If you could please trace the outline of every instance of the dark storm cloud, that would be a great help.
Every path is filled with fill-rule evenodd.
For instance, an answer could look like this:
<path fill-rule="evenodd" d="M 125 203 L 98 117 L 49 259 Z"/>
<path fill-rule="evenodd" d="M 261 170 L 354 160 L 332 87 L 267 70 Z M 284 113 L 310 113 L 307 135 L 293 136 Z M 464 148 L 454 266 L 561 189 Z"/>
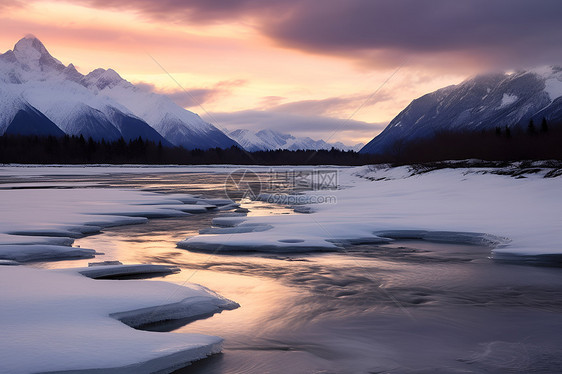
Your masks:
<path fill-rule="evenodd" d="M 250 21 L 265 35 L 274 40 L 278 45 L 316 53 L 342 55 L 366 64 L 377 65 L 386 64 L 381 60 L 399 61 L 408 59 L 415 63 L 433 63 L 440 65 L 468 62 L 494 67 L 499 67 L 547 63 L 555 63 L 562 60 L 562 28 L 560 20 L 562 15 L 562 0 L 391 0 L 322 0 L 221 0 L 217 1 L 199 0 L 186 1 L 174 0 L 155 1 L 149 0 L 126 1 L 122 0 L 82 0 L 91 5 L 101 7 L 128 8 L 157 19 L 172 19 L 200 23 L 231 21 Z M 437 58 L 427 61 L 428 54 Z"/>
<path fill-rule="evenodd" d="M 382 57 L 377 52 L 387 53 L 396 59 L 432 54 L 440 56 L 448 53 L 459 60 L 463 58 L 481 58 L 483 63 L 501 66 L 507 64 L 535 64 L 559 62 L 562 58 L 560 43 L 562 36 L 562 27 L 560 21 L 562 14 L 562 2 L 558 0 L 483 0 L 461 1 L 439 0 L 428 1 L 412 0 L 397 0 L 389 1 L 363 0 L 347 1 L 327 0 L 318 10 L 308 6 L 288 17 L 266 27 L 266 33 L 282 45 L 324 53 L 345 54 L 364 53 L 365 59 L 374 52 L 376 57 Z"/>
<path fill-rule="evenodd" d="M 289 18 L 273 24 L 268 30 L 271 35 L 288 43 L 301 44 L 326 50 L 383 49 L 403 49 L 413 51 L 434 52 L 510 44 L 515 40 L 536 40 L 544 44 L 545 40 L 550 42 L 559 41 L 561 36 L 560 17 L 562 13 L 562 3 L 558 0 L 473 0 L 469 1 L 433 0 L 429 1 L 411 0 L 359 0 L 349 1 L 327 0 L 322 3 L 322 7 L 304 7 Z"/>

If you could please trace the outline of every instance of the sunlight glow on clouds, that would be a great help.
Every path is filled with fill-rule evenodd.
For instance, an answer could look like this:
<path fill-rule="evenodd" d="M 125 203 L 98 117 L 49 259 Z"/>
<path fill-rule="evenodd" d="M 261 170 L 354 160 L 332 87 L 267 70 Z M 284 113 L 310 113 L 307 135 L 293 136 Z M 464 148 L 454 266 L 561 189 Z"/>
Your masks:
<path fill-rule="evenodd" d="M 218 113 L 231 131 L 234 126 L 259 130 L 269 126 L 299 135 L 314 133 L 316 137 L 327 137 L 333 134 L 333 124 L 349 118 L 355 121 L 353 128 L 343 130 L 332 140 L 368 141 L 414 98 L 447 85 L 457 83 L 483 70 L 503 70 L 545 64 L 555 64 L 562 60 L 560 14 L 562 7 L 558 0 L 505 0 L 464 2 L 412 0 L 381 1 L 377 0 L 322 1 L 302 0 L 162 0 L 110 0 L 44 1 L 0 2 L 0 45 L 3 50 L 11 49 L 14 43 L 25 34 L 32 33 L 42 40 L 51 53 L 65 64 L 72 62 L 84 74 L 98 67 L 113 68 L 126 79 L 168 94 L 179 104 L 204 116 L 200 109 L 151 58 L 155 59 L 210 112 Z M 381 86 L 398 66 L 405 63 L 404 67 L 367 103 L 367 98 Z"/>

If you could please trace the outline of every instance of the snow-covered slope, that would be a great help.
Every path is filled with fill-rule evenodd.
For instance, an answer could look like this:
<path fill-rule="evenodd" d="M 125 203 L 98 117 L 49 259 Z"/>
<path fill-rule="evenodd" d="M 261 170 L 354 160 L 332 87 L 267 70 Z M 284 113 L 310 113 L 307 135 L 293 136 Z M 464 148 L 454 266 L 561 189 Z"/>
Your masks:
<path fill-rule="evenodd" d="M 22 135 L 39 135 L 46 136 L 51 135 L 56 136 L 60 136 L 64 135 L 61 129 L 56 126 L 53 122 L 34 107 L 17 97 L 11 95 L 11 92 L 6 90 L 0 84 L 0 134 L 4 133 Z"/>
<path fill-rule="evenodd" d="M 540 123 L 543 117 L 551 121 L 562 121 L 562 67 L 544 67 L 532 70 L 509 74 L 493 74 L 477 76 L 458 85 L 446 87 L 425 95 L 415 100 L 391 121 L 385 130 L 366 145 L 360 152 L 379 154 L 389 152 L 398 142 L 405 143 L 428 137 L 439 131 L 478 131 L 500 127 L 521 125 L 526 126 L 531 118 Z"/>
<path fill-rule="evenodd" d="M 118 73 L 111 69 L 96 69 L 85 76 L 79 73 L 71 63 L 67 67 L 50 55 L 44 45 L 36 37 L 28 36 L 19 41 L 12 50 L 0 55 L 0 134 L 4 133 L 11 123 L 18 110 L 24 107 L 34 108 L 41 113 L 67 134 L 91 137 L 96 140 L 115 140 L 122 137 L 126 140 L 135 139 L 139 137 L 166 145 L 176 145 L 191 148 L 229 147 L 237 144 L 214 126 L 205 122 L 197 115 L 178 106 L 167 97 L 137 87 L 120 77 Z"/>
<path fill-rule="evenodd" d="M 18 110 L 10 123 L 4 132 L 8 134 L 18 135 L 63 136 L 64 132 L 51 121 L 35 108 L 25 104 L 24 107 Z"/>
<path fill-rule="evenodd" d="M 137 116 L 143 119 L 173 144 L 189 149 L 197 148 L 204 149 L 217 147 L 226 148 L 238 144 L 210 123 L 203 121 L 198 115 L 180 107 L 167 97 L 138 88 L 124 81 L 118 84 L 106 86 L 98 92 L 122 103 Z"/>
<path fill-rule="evenodd" d="M 228 134 L 239 143 L 242 147 L 248 151 L 274 150 L 278 149 L 299 150 L 318 150 L 322 149 L 329 150 L 333 148 L 347 151 L 348 150 L 358 151 L 364 145 L 360 143 L 353 146 L 348 146 L 340 142 L 332 143 L 328 143 L 323 140 L 314 140 L 308 137 L 295 137 L 288 134 L 284 134 L 271 130 L 263 130 L 255 132 L 245 129 L 238 129 Z"/>

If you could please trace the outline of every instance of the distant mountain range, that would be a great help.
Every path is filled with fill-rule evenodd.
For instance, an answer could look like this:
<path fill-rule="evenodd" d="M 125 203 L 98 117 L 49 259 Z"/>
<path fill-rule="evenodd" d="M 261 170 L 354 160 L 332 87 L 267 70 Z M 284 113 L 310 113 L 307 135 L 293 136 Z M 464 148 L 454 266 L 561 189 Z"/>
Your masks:
<path fill-rule="evenodd" d="M 166 146 L 181 146 L 187 149 L 227 148 L 236 145 L 249 151 L 277 149 L 329 149 L 333 147 L 345 150 L 352 149 L 359 150 L 362 144 L 350 148 L 341 143 L 328 143 L 308 138 L 298 138 L 268 130 L 253 133 L 247 130 L 239 130 L 226 134 L 211 124 L 204 121 L 196 114 L 182 108 L 165 95 L 157 94 L 143 87 L 133 85 L 111 69 L 96 69 L 85 76 L 77 71 L 73 64 L 66 66 L 50 54 L 40 40 L 32 36 L 27 36 L 16 43 L 14 49 L 0 55 L 0 134 L 43 135 L 63 136 L 67 134 L 100 140 L 113 141 L 122 137 L 127 141 L 139 138 L 161 143 Z"/>
<path fill-rule="evenodd" d="M 361 149 L 360 153 L 383 154 L 392 153 L 395 148 L 417 140 L 430 138 L 436 133 L 445 131 L 458 132 L 490 130 L 499 127 L 503 130 L 506 127 L 522 126 L 526 127 L 532 118 L 538 125 L 544 117 L 550 122 L 562 122 L 562 67 L 545 67 L 511 74 L 493 74 L 477 76 L 458 85 L 449 86 L 423 96 L 411 102 L 402 112 L 398 114 L 382 132 Z"/>
<path fill-rule="evenodd" d="M 30 36 L 19 40 L 15 47 L 0 56 L 0 134 L 72 135 L 82 135 L 86 138 L 111 141 L 122 137 L 126 140 L 141 138 L 168 145 L 182 146 L 187 149 L 220 147 L 225 148 L 238 144 L 210 123 L 204 121 L 197 115 L 178 106 L 165 95 L 160 95 L 135 86 L 122 78 L 114 70 L 97 69 L 86 75 L 79 73 L 71 63 L 67 67 L 50 55 L 46 48 L 37 38 Z"/>
<path fill-rule="evenodd" d="M 358 151 L 362 148 L 364 144 L 360 143 L 353 146 L 348 146 L 340 142 L 328 143 L 323 140 L 314 140 L 309 137 L 295 137 L 291 135 L 281 133 L 271 130 L 263 130 L 255 132 L 245 129 L 238 129 L 227 134 L 239 143 L 245 149 L 251 152 L 254 151 L 275 150 L 279 149 L 298 150 L 329 150 L 333 148 L 346 151 L 351 150 Z"/>

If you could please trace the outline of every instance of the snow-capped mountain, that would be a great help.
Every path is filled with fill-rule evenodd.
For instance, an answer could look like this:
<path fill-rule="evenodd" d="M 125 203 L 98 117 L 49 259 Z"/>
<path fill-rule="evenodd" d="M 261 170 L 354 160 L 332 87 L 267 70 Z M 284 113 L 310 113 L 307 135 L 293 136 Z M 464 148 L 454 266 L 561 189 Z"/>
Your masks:
<path fill-rule="evenodd" d="M 370 153 L 379 154 L 391 152 L 394 147 L 419 139 L 427 138 L 440 131 L 478 131 L 500 127 L 526 126 L 531 118 L 538 124 L 544 118 L 553 122 L 562 121 L 562 67 L 545 67 L 511 74 L 495 74 L 483 75 L 467 80 L 460 84 L 446 87 L 425 95 L 413 101 L 399 114 L 390 123 L 382 132 L 361 149 L 360 153 Z"/>
<path fill-rule="evenodd" d="M 284 134 L 271 130 L 263 130 L 255 132 L 245 129 L 238 129 L 229 133 L 229 136 L 234 139 L 245 149 L 251 152 L 256 151 L 284 149 L 291 150 L 329 150 L 334 148 L 346 151 L 351 150 L 358 151 L 364 145 L 360 143 L 353 146 L 348 146 L 340 142 L 332 143 L 328 143 L 323 140 L 314 140 L 308 137 L 295 137 L 288 134 Z"/>
<path fill-rule="evenodd" d="M 220 147 L 229 147 L 237 143 L 211 124 L 204 121 L 197 115 L 182 108 L 166 97 L 136 86 L 123 79 L 118 73 L 111 69 L 96 69 L 86 75 L 80 74 L 72 64 L 66 66 L 50 55 L 44 45 L 36 37 L 28 36 L 17 42 L 14 49 L 0 55 L 0 133 L 55 135 L 67 134 L 91 137 L 95 140 L 115 140 L 121 137 L 129 141 L 138 137 L 167 145 L 182 146 L 186 149 Z"/>

